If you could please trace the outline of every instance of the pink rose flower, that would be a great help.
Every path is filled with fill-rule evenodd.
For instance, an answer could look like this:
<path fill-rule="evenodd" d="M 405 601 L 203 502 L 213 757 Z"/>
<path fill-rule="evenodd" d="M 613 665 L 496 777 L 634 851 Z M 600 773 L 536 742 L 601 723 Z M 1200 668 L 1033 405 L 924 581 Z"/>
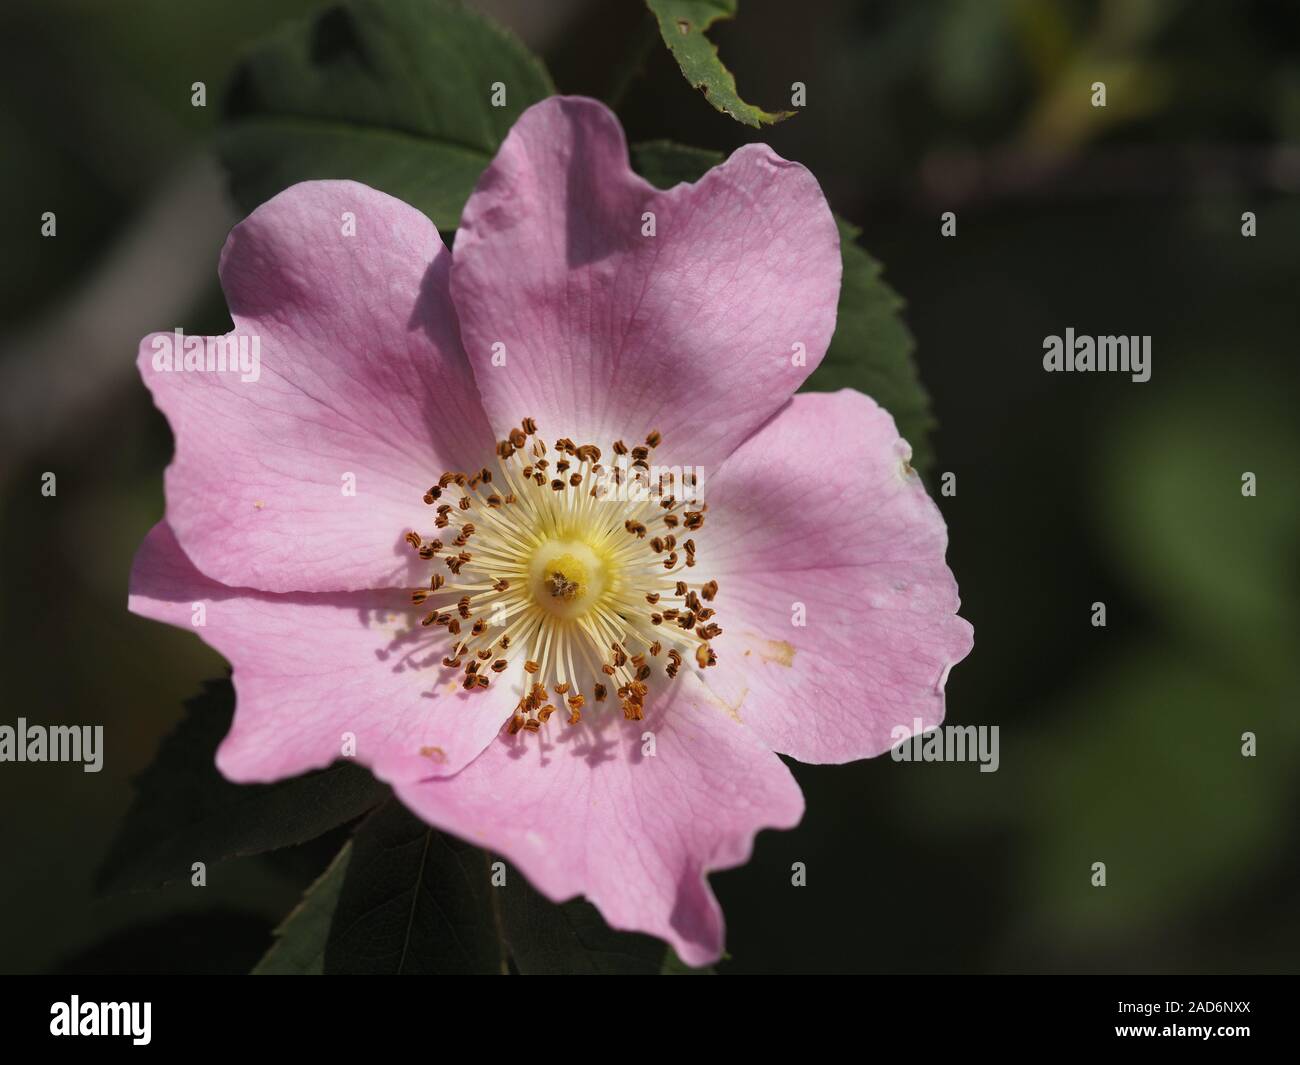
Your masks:
<path fill-rule="evenodd" d="M 131 579 L 131 610 L 185 628 L 204 602 L 203 639 L 231 661 L 238 708 L 217 765 L 234 782 L 268 782 L 331 764 L 348 748 L 425 821 L 506 857 L 553 901 L 585 894 L 613 927 L 662 936 L 692 966 L 718 958 L 724 922 L 706 874 L 745 863 L 759 828 L 795 826 L 804 798 L 779 754 L 818 764 L 878 756 L 894 744 L 892 729 L 942 721 L 944 679 L 973 643 L 945 557 L 946 530 L 889 415 L 860 393 L 793 394 L 823 356 L 834 327 L 842 261 L 835 223 L 814 177 L 761 144 L 746 145 L 696 183 L 660 192 L 632 172 L 618 120 L 595 101 L 552 97 L 521 116 L 467 204 L 451 253 L 422 213 L 367 186 L 338 180 L 300 183 L 261 206 L 229 235 L 219 269 L 238 339 L 257 340 L 259 373 L 167 370 L 152 336 L 141 342 L 140 369 L 177 442 L 165 479 L 166 515 L 141 546 Z M 639 498 L 634 473 L 682 467 L 662 497 Z"/>

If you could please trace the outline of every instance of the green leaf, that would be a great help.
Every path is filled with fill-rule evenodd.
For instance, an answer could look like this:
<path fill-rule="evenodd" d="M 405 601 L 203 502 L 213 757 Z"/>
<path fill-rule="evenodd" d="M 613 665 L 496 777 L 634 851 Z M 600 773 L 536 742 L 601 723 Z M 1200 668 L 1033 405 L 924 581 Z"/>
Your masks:
<path fill-rule="evenodd" d="M 665 963 L 665 945 L 649 936 L 611 931 L 592 905 L 578 899 L 557 906 L 536 892 L 519 872 L 506 866 L 504 886 L 493 886 L 495 860 L 482 850 L 430 828 L 395 801 L 379 810 L 357 830 L 325 953 L 326 973 L 442 974 L 658 974 Z"/>
<path fill-rule="evenodd" d="M 544 898 L 530 886 L 522 875 L 512 869 L 508 873 L 502 908 L 505 937 L 511 959 L 519 974 L 658 974 L 666 961 L 664 944 L 654 938 L 636 933 L 616 932 L 608 927 L 594 906 L 580 899 L 557 905 Z"/>
<path fill-rule="evenodd" d="M 724 161 L 723 153 L 714 150 L 689 147 L 665 140 L 657 140 L 633 145 L 630 150 L 632 165 L 639 174 L 658 188 L 665 189 L 682 182 L 694 182 L 710 169 Z"/>
<path fill-rule="evenodd" d="M 914 358 L 915 342 L 900 314 L 905 302 L 882 280 L 882 266 L 857 243 L 858 228 L 837 217 L 841 238 L 843 272 L 836 329 L 824 359 L 805 382 L 803 391 L 830 391 L 850 387 L 871 396 L 894 417 L 900 434 L 913 449 L 911 464 L 923 474 L 928 472 L 934 460 L 929 435 L 936 423 L 931 411 L 929 397 L 920 381 Z"/>
<path fill-rule="evenodd" d="M 442 229 L 454 229 L 473 186 L 521 111 L 555 91 L 544 68 L 514 37 L 488 20 L 449 0 L 350 0 L 265 41 L 248 55 L 234 74 L 217 145 L 238 204 L 248 211 L 295 182 L 319 178 L 353 179 L 389 193 L 422 210 Z M 504 87 L 505 107 L 491 105 L 496 84 Z"/>
<path fill-rule="evenodd" d="M 194 861 L 208 864 L 303 843 L 358 817 L 382 801 L 389 791 L 367 771 L 349 762 L 271 785 L 236 785 L 224 779 L 215 767 L 215 750 L 230 728 L 234 707 L 234 690 L 228 679 L 206 683 L 201 694 L 186 702 L 186 716 L 162 745 L 154 761 L 136 780 L 136 795 L 98 876 L 98 888 L 105 892 L 142 889 L 189 877 Z"/>
<path fill-rule="evenodd" d="M 323 975 L 326 944 L 350 859 L 352 846 L 349 842 L 336 856 L 324 873 L 310 886 L 300 903 L 275 930 L 275 942 L 253 970 L 253 975 Z"/>
<path fill-rule="evenodd" d="M 366 974 L 452 974 L 505 972 L 505 960 L 486 852 L 429 828 L 393 800 L 377 811 L 358 828 L 325 952 L 325 973 Z"/>
<path fill-rule="evenodd" d="M 721 61 L 716 48 L 705 33 L 716 22 L 734 18 L 737 12 L 737 0 L 646 0 L 658 23 L 661 36 L 691 86 L 701 91 L 714 108 L 744 124 L 753 127 L 776 123 L 792 116 L 792 111 L 769 113 L 742 100 L 738 94 L 734 77 Z"/>
<path fill-rule="evenodd" d="M 804 383 L 803 391 L 831 391 L 849 387 L 871 396 L 894 417 L 900 433 L 913 448 L 912 465 L 925 474 L 934 462 L 929 436 L 935 425 L 928 395 L 920 382 L 914 358 L 914 341 L 902 318 L 903 301 L 882 279 L 882 266 L 857 243 L 859 229 L 838 216 L 843 269 L 836 330 L 823 361 Z M 682 181 L 694 181 L 723 159 L 719 153 L 678 145 L 666 140 L 633 145 L 631 155 L 635 170 L 657 187 L 665 188 Z"/>

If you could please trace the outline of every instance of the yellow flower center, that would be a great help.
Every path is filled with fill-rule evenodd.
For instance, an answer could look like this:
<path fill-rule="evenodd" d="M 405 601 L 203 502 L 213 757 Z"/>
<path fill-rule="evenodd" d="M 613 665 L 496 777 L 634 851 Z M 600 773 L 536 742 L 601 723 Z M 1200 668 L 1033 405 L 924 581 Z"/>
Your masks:
<path fill-rule="evenodd" d="M 510 731 L 538 731 L 559 706 L 570 724 L 580 721 L 584 706 L 602 704 L 613 690 L 625 718 L 640 721 L 653 674 L 674 678 L 685 662 L 702 669 L 717 663 L 709 642 L 723 630 L 712 620 L 717 581 L 689 581 L 697 562 L 694 532 L 703 526 L 707 505 L 694 503 L 695 478 L 676 469 L 657 474 L 648 461 L 660 435 L 651 432 L 644 445 L 631 448 L 616 440 L 613 461 L 603 466 L 599 447 L 558 439 L 553 463 L 530 418 L 497 447 L 496 472 L 486 466 L 476 473 L 445 472 L 423 498 L 435 511 L 436 536 L 429 540 L 413 529 L 405 537 L 421 558 L 436 563 L 428 587 L 413 591 L 413 602 L 431 607 L 421 624 L 445 628 L 452 640 L 442 668 L 459 671 L 466 691 L 486 690 L 516 654 L 524 656 L 524 677 Z"/>

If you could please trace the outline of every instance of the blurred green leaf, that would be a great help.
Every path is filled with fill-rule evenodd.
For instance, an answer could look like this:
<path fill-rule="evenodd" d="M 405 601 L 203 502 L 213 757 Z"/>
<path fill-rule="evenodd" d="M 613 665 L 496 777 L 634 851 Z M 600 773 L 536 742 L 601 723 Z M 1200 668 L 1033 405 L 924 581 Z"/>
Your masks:
<path fill-rule="evenodd" d="M 742 100 L 738 94 L 734 77 L 721 61 L 716 47 L 706 36 L 707 30 L 716 22 L 733 18 L 737 15 L 737 0 L 647 0 L 647 4 L 657 20 L 661 36 L 691 86 L 701 91 L 716 110 L 748 126 L 756 127 L 781 121 L 792 116 L 792 111 L 769 113 Z"/>
<path fill-rule="evenodd" d="M 429 827 L 394 800 L 377 812 L 357 830 L 326 947 L 326 973 L 438 974 L 658 974 L 664 966 L 665 946 L 651 937 L 610 930 L 593 906 L 578 899 L 557 906 L 538 894 L 516 870 L 506 867 L 504 887 L 492 885 L 494 859 L 488 853 Z"/>
<path fill-rule="evenodd" d="M 1294 584 L 1278 580 L 1278 574 L 1295 571 L 1297 517 L 1300 513 L 1300 483 L 1294 475 L 1300 437 L 1290 397 L 1248 375 L 1227 375 L 1200 370 L 1131 405 L 1116 421 L 1096 466 L 1092 493 L 1103 534 L 1112 547 L 1110 554 L 1135 588 L 1179 631 L 1188 635 L 1216 657 L 1231 659 L 1256 679 L 1290 679 L 1300 631 L 1300 604 Z M 1256 496 L 1242 495 L 1243 473 L 1256 476 Z"/>
<path fill-rule="evenodd" d="M 895 418 L 900 434 L 913 446 L 912 465 L 924 475 L 934 463 L 929 436 L 936 423 L 914 360 L 915 343 L 900 314 L 905 303 L 882 278 L 883 267 L 858 244 L 859 228 L 836 216 L 840 233 L 843 271 L 835 332 L 824 359 L 804 384 L 802 391 L 832 391 L 851 387 L 872 397 Z M 719 152 L 678 145 L 667 140 L 635 144 L 630 152 L 635 170 L 657 187 L 666 188 L 682 181 L 694 181 L 723 159 Z"/>
<path fill-rule="evenodd" d="M 336 856 L 324 873 L 309 887 L 301 902 L 275 930 L 275 942 L 253 971 L 253 975 L 323 975 L 326 945 L 350 859 L 352 845 L 349 841 Z"/>
<path fill-rule="evenodd" d="M 1035 854 L 1024 880 L 1026 909 L 1059 926 L 1059 934 L 1082 939 L 1100 932 L 1121 933 L 1136 926 L 1154 931 L 1217 892 L 1252 878 L 1257 868 L 1273 856 L 1285 826 L 1294 754 L 1285 704 L 1262 690 L 1248 688 L 1211 667 L 1202 655 L 1154 645 L 1136 649 L 1068 695 L 1062 707 L 1044 708 L 1043 717 L 1064 722 L 1063 727 L 1033 738 L 1022 751 L 1027 772 L 1021 793 L 1036 798 L 1020 812 L 1031 832 Z M 1258 755 L 1243 757 L 1241 735 L 1248 730 L 1258 735 Z M 1092 862 L 1106 863 L 1106 887 L 1091 886 Z"/>
<path fill-rule="evenodd" d="M 269 785 L 236 785 L 222 777 L 215 766 L 215 751 L 231 726 L 235 693 L 228 679 L 206 683 L 201 694 L 186 702 L 186 715 L 174 732 L 164 741 L 153 763 L 137 778 L 135 798 L 99 872 L 96 886 L 103 892 L 144 889 L 191 877 L 191 865 L 198 860 L 210 866 L 223 860 L 303 843 L 358 817 L 382 801 L 389 791 L 367 771 L 351 763 L 338 763 L 326 769 Z"/>
<path fill-rule="evenodd" d="M 449 0 L 350 0 L 263 42 L 249 54 L 234 74 L 217 143 L 237 202 L 247 211 L 298 181 L 323 178 L 354 179 L 397 197 L 425 212 L 441 229 L 454 229 L 469 193 L 517 117 L 529 105 L 555 92 L 545 69 L 512 35 L 483 17 Z M 492 106 L 495 85 L 505 92 L 505 106 Z"/>

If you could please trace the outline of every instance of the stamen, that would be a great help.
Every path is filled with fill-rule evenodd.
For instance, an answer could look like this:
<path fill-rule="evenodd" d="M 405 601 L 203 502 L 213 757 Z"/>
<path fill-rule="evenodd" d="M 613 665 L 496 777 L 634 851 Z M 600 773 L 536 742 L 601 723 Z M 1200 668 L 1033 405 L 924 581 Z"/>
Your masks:
<path fill-rule="evenodd" d="M 465 692 L 482 691 L 508 670 L 512 647 L 523 660 L 523 692 L 507 727 L 509 733 L 538 732 L 561 705 L 568 724 L 578 724 L 590 698 L 600 708 L 613 686 L 624 720 L 643 721 L 656 673 L 674 679 L 688 658 L 703 670 L 717 663 L 710 641 L 723 633 L 709 606 L 718 592 L 716 580 L 694 586 L 681 577 L 698 562 L 695 539 L 678 542 L 676 529 L 700 530 L 707 506 L 687 511 L 668 490 L 694 487 L 695 477 L 660 477 L 651 494 L 649 456 L 662 441 L 659 431 L 649 432 L 643 445 L 612 444 L 613 464 L 601 466 L 602 448 L 562 437 L 553 443 L 558 457 L 552 464 L 534 418 L 526 418 L 496 446 L 496 464 L 473 472 L 445 471 L 422 498 L 435 509 L 434 527 L 456 533 L 448 545 L 410 529 L 404 538 L 420 558 L 448 571 L 431 573 L 428 586 L 411 591 L 412 604 L 432 607 L 420 622 L 458 638 L 441 667 L 460 672 Z M 452 529 L 452 513 L 468 516 Z M 627 485 L 639 486 L 640 494 L 622 492 Z"/>

